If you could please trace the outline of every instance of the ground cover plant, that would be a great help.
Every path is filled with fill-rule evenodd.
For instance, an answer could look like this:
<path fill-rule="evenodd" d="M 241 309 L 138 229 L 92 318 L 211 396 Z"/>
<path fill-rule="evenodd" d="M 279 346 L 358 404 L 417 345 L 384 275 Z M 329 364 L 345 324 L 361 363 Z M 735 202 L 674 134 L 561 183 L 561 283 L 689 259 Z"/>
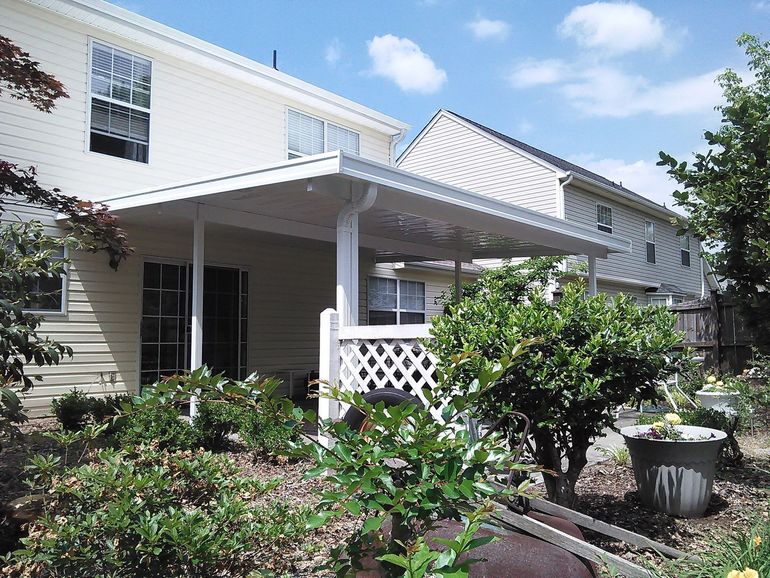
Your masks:
<path fill-rule="evenodd" d="M 533 471 L 535 467 L 515 463 L 516 453 L 506 449 L 499 433 L 473 440 L 465 427 L 458 427 L 460 416 L 473 408 L 480 397 L 496 386 L 497 379 L 521 357 L 529 342 L 514 345 L 509 353 L 497 360 L 479 364 L 479 372 L 462 392 L 454 386 L 453 373 L 470 361 L 474 354 L 461 354 L 442 372 L 439 389 L 422 392 L 441 413 L 443 420 L 409 400 L 390 408 L 381 403 L 369 404 L 360 393 L 329 387 L 324 394 L 365 414 L 369 426 L 362 431 L 349 427 L 344 421 L 318 420 L 314 413 L 294 407 L 290 400 L 273 396 L 279 383 L 274 380 L 231 381 L 204 368 L 182 376 L 176 376 L 145 390 L 126 411 L 132 414 L 185 403 L 195 394 L 201 403 L 226 403 L 276 417 L 284 430 L 284 439 L 296 435 L 304 422 L 315 423 L 323 437 L 333 440 L 333 446 L 298 435 L 291 444 L 291 456 L 312 459 L 316 466 L 307 472 L 307 478 L 321 477 L 331 489 L 324 492 L 314 514 L 309 518 L 309 527 L 319 528 L 331 520 L 350 514 L 364 519 L 353 535 L 342 538 L 325 569 L 341 576 L 379 560 L 390 575 L 401 576 L 406 568 L 412 577 L 430 572 L 438 576 L 466 576 L 472 560 L 465 560 L 461 555 L 489 541 L 472 537 L 491 505 L 483 503 L 491 496 L 501 492 L 489 483 L 489 469 Z M 444 519 L 460 519 L 463 514 L 471 519 L 455 542 L 429 547 L 423 536 Z M 502 493 L 526 493 L 529 482 Z"/>
<path fill-rule="evenodd" d="M 540 286 L 528 285 L 527 294 L 517 300 L 496 298 L 501 284 L 512 285 L 497 274 L 493 277 L 480 276 L 479 289 L 456 305 L 450 306 L 447 315 L 434 318 L 432 331 L 435 341 L 432 346 L 441 366 L 447 365 L 456 351 L 477 351 L 481 353 L 456 374 L 459 387 L 468 382 L 467 376 L 479 370 L 474 363 L 495 358 L 523 339 L 538 339 L 522 357 L 521 362 L 511 367 L 500 377 L 499 385 L 480 401 L 480 412 L 492 423 L 510 410 L 520 411 L 532 419 L 532 432 L 535 442 L 534 460 L 558 475 L 545 477 L 549 498 L 563 505 L 573 505 L 575 483 L 586 462 L 586 453 L 593 438 L 612 425 L 614 408 L 630 400 L 653 399 L 657 396 L 655 384 L 675 371 L 676 354 L 673 348 L 681 339 L 675 328 L 675 317 L 663 308 L 639 308 L 629 296 L 619 295 L 610 301 L 605 295 L 585 296 L 585 286 L 579 282 L 567 284 L 558 303 L 549 303 Z M 520 275 L 520 271 L 510 270 L 512 275 Z"/>
<path fill-rule="evenodd" d="M 109 448 L 84 452 L 78 464 L 57 468 L 59 460 L 35 459 L 28 465 L 28 474 L 47 494 L 47 503 L 42 516 L 33 523 L 21 549 L 12 554 L 3 573 L 12 576 L 197 576 L 242 576 L 259 569 L 261 560 L 278 556 L 282 546 L 291 541 L 300 540 L 306 531 L 310 508 L 292 508 L 280 503 L 255 507 L 254 501 L 273 489 L 281 480 L 262 482 L 241 476 L 238 468 L 226 457 L 201 450 L 166 451 L 153 444 L 118 450 Z"/>

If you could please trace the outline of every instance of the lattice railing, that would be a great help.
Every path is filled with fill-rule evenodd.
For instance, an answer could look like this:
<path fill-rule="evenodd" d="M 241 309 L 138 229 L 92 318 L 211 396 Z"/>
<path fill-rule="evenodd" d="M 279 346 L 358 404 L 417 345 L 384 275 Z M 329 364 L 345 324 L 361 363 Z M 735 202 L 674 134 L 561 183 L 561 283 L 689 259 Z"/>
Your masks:
<path fill-rule="evenodd" d="M 430 405 L 422 390 L 436 388 L 436 357 L 425 348 L 426 341 L 431 339 L 430 324 L 390 326 L 357 326 L 339 327 L 337 312 L 327 309 L 321 316 L 321 343 L 320 372 L 321 380 L 330 384 L 338 384 L 342 389 L 355 390 L 364 393 L 377 388 L 392 387 L 409 393 L 420 399 L 426 407 Z M 322 398 L 319 402 L 319 416 L 336 418 L 340 413 L 340 407 Z M 439 418 L 441 408 L 435 407 L 431 410 Z"/>

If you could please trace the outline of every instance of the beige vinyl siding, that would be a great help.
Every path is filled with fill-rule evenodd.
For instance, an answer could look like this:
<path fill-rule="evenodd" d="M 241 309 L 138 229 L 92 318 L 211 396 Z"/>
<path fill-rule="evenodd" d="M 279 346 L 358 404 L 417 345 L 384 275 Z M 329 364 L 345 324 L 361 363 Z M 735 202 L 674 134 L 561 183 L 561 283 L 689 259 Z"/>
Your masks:
<path fill-rule="evenodd" d="M 400 168 L 462 188 L 557 217 L 557 192 L 559 184 L 554 171 L 469 128 L 452 118 L 442 115 L 405 156 L 400 159 L 398 164 Z"/>
<path fill-rule="evenodd" d="M 52 114 L 40 113 L 27 103 L 11 99 L 6 95 L 0 99 L 0 156 L 13 162 L 38 166 L 41 183 L 92 199 L 171 182 L 286 160 L 286 107 L 292 107 L 360 132 L 360 155 L 382 162 L 389 162 L 389 136 L 318 112 L 298 102 L 288 101 L 246 83 L 211 71 L 123 38 L 16 0 L 5 0 L 0 6 L 0 32 L 15 42 L 65 85 L 70 97 L 59 100 Z M 89 38 L 144 56 L 152 61 L 152 91 L 150 126 L 149 165 L 87 151 L 88 65 Z"/>
<path fill-rule="evenodd" d="M 190 260 L 192 243 L 190 230 L 129 227 L 125 229 L 136 251 L 116 272 L 108 267 L 106 255 L 76 252 L 69 269 L 66 315 L 48 316 L 39 330 L 42 336 L 48 335 L 73 348 L 74 356 L 57 367 L 30 368 L 28 373 L 40 373 L 45 379 L 28 394 L 25 404 L 34 414 L 47 413 L 52 398 L 76 387 L 94 395 L 137 391 L 141 302 L 141 281 L 144 260 Z M 206 264 L 240 267 L 249 270 L 248 370 L 266 374 L 284 369 L 318 369 L 319 315 L 325 308 L 334 306 L 335 280 L 335 254 L 331 245 L 314 243 L 315 247 L 288 244 L 280 237 L 256 236 L 236 229 L 207 227 Z M 115 385 L 107 381 L 110 371 L 118 373 Z M 53 221 L 48 217 L 47 224 L 55 231 Z"/>
<path fill-rule="evenodd" d="M 371 258 L 361 263 L 361 278 L 359 292 L 359 321 L 362 325 L 367 323 L 368 313 L 367 284 L 369 276 L 416 281 L 425 283 L 426 303 L 426 323 L 434 316 L 443 314 L 443 307 L 437 302 L 444 293 L 448 292 L 454 281 L 454 272 L 432 271 L 417 267 L 397 267 L 393 264 L 387 263 L 374 263 Z M 464 276 L 464 282 L 472 278 Z"/>
<path fill-rule="evenodd" d="M 625 279 L 648 283 L 650 287 L 663 283 L 673 284 L 684 290 L 691 296 L 700 295 L 701 286 L 699 245 L 695 239 L 691 239 L 691 267 L 681 265 L 679 238 L 676 234 L 676 228 L 666 219 L 594 194 L 571 187 L 567 187 L 565 193 L 565 211 L 567 220 L 596 228 L 596 202 L 612 207 L 613 217 L 613 235 L 632 241 L 632 250 L 630 254 L 614 254 L 605 259 L 597 259 L 597 272 L 601 289 L 602 276 L 613 277 L 615 282 Z M 644 231 L 644 220 L 654 221 L 656 230 L 656 264 L 646 263 L 646 251 Z"/>

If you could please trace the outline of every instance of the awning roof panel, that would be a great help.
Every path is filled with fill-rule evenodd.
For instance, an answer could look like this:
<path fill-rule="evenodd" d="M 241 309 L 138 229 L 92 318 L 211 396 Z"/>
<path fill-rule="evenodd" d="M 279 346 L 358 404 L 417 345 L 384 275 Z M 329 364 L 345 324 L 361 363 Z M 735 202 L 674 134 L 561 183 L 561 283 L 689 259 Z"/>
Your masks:
<path fill-rule="evenodd" d="M 150 207 L 162 205 L 179 216 L 190 213 L 198 203 L 206 219 L 225 224 L 335 242 L 337 214 L 354 192 L 371 183 L 378 185 L 377 198 L 372 208 L 359 216 L 360 245 L 378 250 L 381 260 L 412 260 L 497 258 L 538 255 L 589 254 L 604 258 L 608 253 L 630 251 L 630 242 L 601 232 L 412 174 L 402 170 L 358 157 L 337 152 L 145 190 L 117 196 L 104 200 L 112 209 L 127 216 L 140 215 Z"/>

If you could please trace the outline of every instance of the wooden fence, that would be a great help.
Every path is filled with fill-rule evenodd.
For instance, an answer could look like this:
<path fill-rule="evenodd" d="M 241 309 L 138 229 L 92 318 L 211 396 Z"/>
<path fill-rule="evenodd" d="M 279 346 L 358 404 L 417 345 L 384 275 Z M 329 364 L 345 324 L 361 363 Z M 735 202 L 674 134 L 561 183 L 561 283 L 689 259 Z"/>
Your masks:
<path fill-rule="evenodd" d="M 680 347 L 689 347 L 696 350 L 696 354 L 702 356 L 706 367 L 732 373 L 740 373 L 746 366 L 747 361 L 751 359 L 752 335 L 739 315 L 734 304 L 730 298 L 713 291 L 708 297 L 671 306 L 670 310 L 678 314 L 677 329 L 686 335 Z"/>

